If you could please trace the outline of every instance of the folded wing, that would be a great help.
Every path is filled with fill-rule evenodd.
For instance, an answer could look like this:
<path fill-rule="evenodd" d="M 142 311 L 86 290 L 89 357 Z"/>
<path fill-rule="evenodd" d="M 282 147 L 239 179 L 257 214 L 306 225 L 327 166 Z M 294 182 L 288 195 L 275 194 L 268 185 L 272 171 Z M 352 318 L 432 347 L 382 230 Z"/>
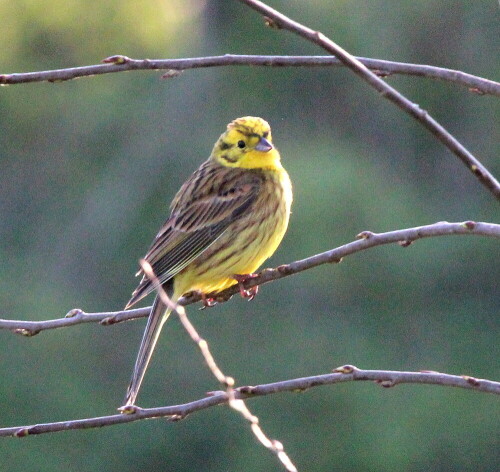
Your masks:
<path fill-rule="evenodd" d="M 219 169 L 223 175 L 204 181 L 195 173 L 181 188 L 172 204 L 172 213 L 159 232 L 144 259 L 151 265 L 157 277 L 162 284 L 171 279 L 199 256 L 225 232 L 230 224 L 242 217 L 246 211 L 250 211 L 261 187 L 262 177 L 257 173 L 242 172 L 238 169 Z M 153 291 L 155 287 L 148 278 L 144 276 L 127 305 L 128 308 Z M 197 172 L 203 172 L 203 166 Z"/>

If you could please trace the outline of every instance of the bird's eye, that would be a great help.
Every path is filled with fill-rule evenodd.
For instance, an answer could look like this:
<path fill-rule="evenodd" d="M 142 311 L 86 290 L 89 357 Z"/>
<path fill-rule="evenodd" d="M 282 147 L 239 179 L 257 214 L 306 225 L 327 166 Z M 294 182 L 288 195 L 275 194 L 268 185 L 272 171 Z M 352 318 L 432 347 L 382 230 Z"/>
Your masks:
<path fill-rule="evenodd" d="M 245 148 L 246 144 L 243 140 L 239 140 L 237 144 L 240 149 L 241 149 Z"/>

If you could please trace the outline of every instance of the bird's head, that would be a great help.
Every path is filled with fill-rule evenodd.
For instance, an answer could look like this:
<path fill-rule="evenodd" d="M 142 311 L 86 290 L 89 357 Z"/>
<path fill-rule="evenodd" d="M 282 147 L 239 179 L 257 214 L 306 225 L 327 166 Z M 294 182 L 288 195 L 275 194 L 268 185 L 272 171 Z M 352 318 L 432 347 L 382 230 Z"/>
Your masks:
<path fill-rule="evenodd" d="M 281 168 L 279 153 L 272 144 L 271 130 L 269 124 L 264 120 L 260 118 L 247 116 L 235 120 L 228 124 L 226 132 L 221 135 L 214 147 L 212 154 L 212 158 L 222 165 L 229 167 L 234 167 L 252 169 L 274 169 Z"/>

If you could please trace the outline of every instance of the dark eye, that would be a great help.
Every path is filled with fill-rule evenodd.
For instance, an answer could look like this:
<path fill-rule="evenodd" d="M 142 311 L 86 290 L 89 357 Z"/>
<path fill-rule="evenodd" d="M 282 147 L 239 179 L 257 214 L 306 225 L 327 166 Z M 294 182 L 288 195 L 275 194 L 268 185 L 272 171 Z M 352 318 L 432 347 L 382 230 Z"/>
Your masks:
<path fill-rule="evenodd" d="M 239 140 L 237 144 L 240 149 L 243 149 L 246 145 L 246 144 L 243 140 Z"/>

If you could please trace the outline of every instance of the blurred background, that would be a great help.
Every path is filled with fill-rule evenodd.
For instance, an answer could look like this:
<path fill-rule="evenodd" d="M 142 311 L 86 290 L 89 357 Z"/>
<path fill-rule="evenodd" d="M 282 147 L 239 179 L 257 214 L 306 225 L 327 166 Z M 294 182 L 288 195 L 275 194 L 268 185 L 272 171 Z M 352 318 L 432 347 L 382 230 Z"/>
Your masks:
<path fill-rule="evenodd" d="M 228 122 L 241 115 L 259 115 L 271 122 L 275 142 L 294 183 L 295 201 L 288 235 L 268 265 L 273 267 L 350 242 L 362 229 L 379 232 L 443 221 L 498 221 L 498 203 L 459 161 L 418 124 L 345 69 L 229 67 L 187 71 L 173 80 L 160 80 L 161 72 L 131 72 L 81 79 L 59 84 L 39 83 L 2 87 L 0 98 L 0 318 L 41 320 L 61 317 L 75 306 L 90 312 L 121 310 L 135 287 L 138 262 L 168 214 L 168 205 L 184 179 L 206 158 Z M 368 369 L 429 370 L 499 379 L 499 243 L 479 236 L 424 239 L 403 250 L 396 245 L 377 248 L 346 258 L 342 264 L 317 268 L 263 287 L 251 304 L 239 298 L 201 313 L 195 305 L 187 310 L 202 336 L 206 337 L 221 368 L 243 386 L 323 373 L 347 363 Z M 498 471 L 499 406 L 495 396 L 456 389 L 409 385 L 386 390 L 368 383 L 351 383 L 256 399 L 248 403 L 269 436 L 281 440 L 299 470 L 386 471 Z M 289 33 L 265 28 L 260 16 L 238 2 L 151 0 L 86 2 L 53 0 L 1 1 L 0 74 L 89 65 L 115 53 L 137 58 L 174 58 L 224 54 L 324 54 L 322 50 Z M 145 319 L 109 327 L 87 324 L 25 338 L 0 331 L 0 426 L 5 427 L 113 414 L 122 403 L 144 327 Z M 156 420 L 106 428 L 0 441 L 1 470 L 194 471 L 281 470 L 274 456 L 258 445 L 245 421 L 227 408 L 212 408 L 174 424 Z M 449 67 L 498 81 L 498 3 L 463 0 L 340 2 L 272 0 L 272 6 L 330 37 L 355 55 Z M 496 175 L 500 176 L 499 98 L 474 95 L 458 85 L 396 75 L 387 80 L 439 120 Z M 150 407 L 192 401 L 219 387 L 205 367 L 197 349 L 174 316 L 166 326 L 139 396 L 139 406 Z"/>

